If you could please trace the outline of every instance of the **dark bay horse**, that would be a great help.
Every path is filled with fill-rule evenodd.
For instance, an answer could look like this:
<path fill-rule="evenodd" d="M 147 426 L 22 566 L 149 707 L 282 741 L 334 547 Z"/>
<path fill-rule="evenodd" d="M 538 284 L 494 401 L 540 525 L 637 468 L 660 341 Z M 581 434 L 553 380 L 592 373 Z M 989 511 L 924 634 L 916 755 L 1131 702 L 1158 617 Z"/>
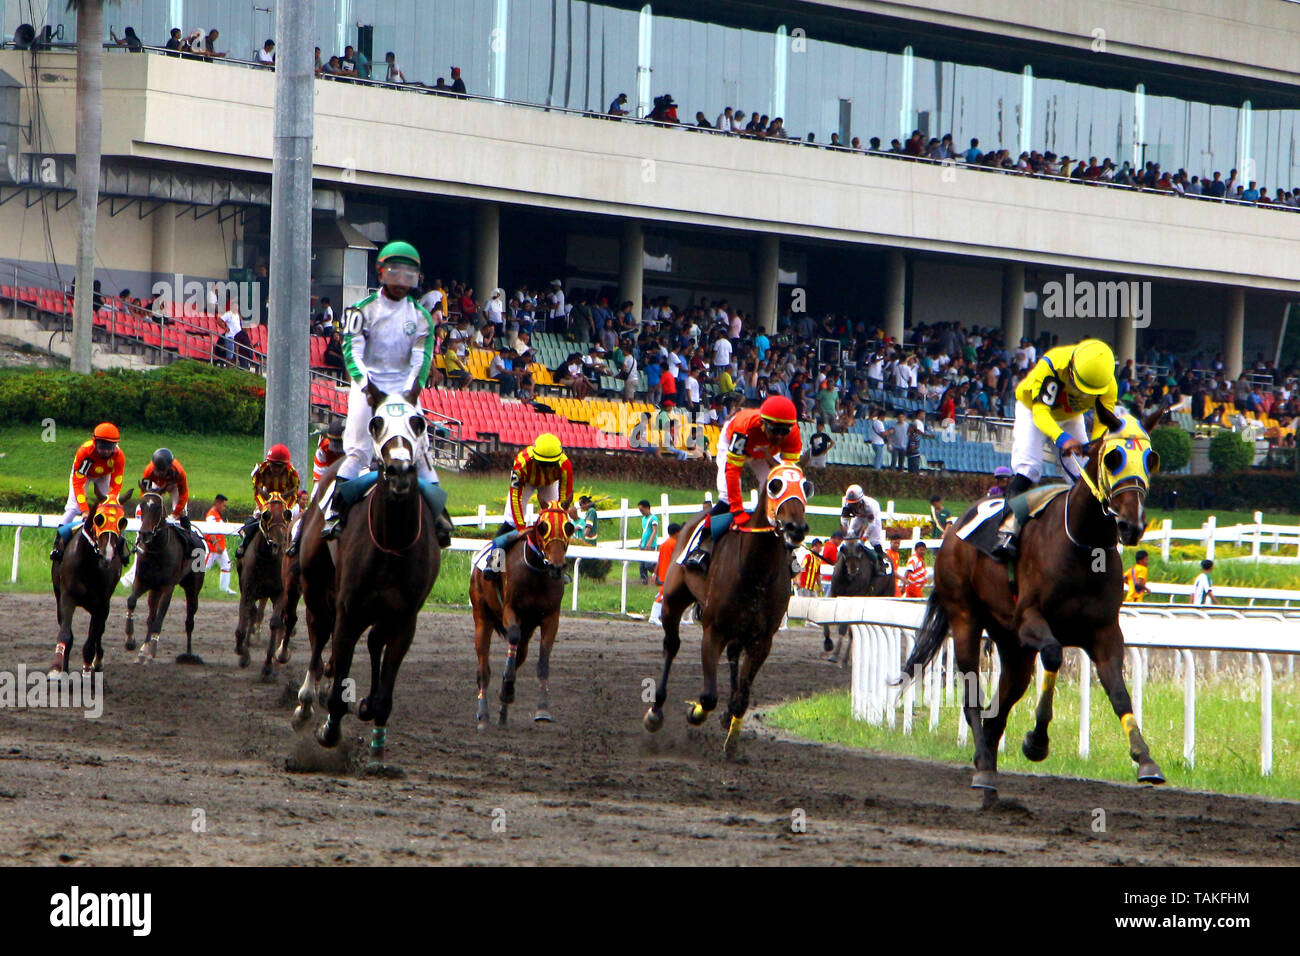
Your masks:
<path fill-rule="evenodd" d="M 377 482 L 366 500 L 356 502 L 353 515 L 337 540 L 335 598 L 331 651 L 333 679 L 328 700 L 328 715 L 315 734 L 324 747 L 334 747 L 340 739 L 342 718 L 348 711 L 349 676 L 357 640 L 367 629 L 371 668 L 369 695 L 359 701 L 357 715 L 362 721 L 374 721 L 371 744 L 371 770 L 382 770 L 386 746 L 386 725 L 391 712 L 396 676 L 414 635 L 418 616 L 437 578 L 441 557 L 435 519 L 443 509 L 430 506 L 418 482 L 418 456 L 427 454 L 427 421 L 416 404 L 418 394 L 383 396 L 371 391 L 367 394 L 375 414 L 368 427 L 379 465 Z M 301 546 L 306 549 L 308 535 L 319 538 L 319 529 L 309 523 Z"/>
<path fill-rule="evenodd" d="M 538 656 L 539 703 L 533 720 L 549 723 L 549 659 L 557 635 L 565 587 L 563 578 L 567 549 L 575 528 L 563 506 L 552 502 L 542 511 L 534 525 L 508 548 L 500 584 L 487 580 L 480 569 L 472 569 L 469 592 L 475 623 L 475 642 L 477 657 L 477 726 L 481 730 L 488 726 L 487 690 L 490 680 L 490 653 L 493 633 L 501 634 L 509 642 L 500 695 L 500 724 L 507 724 L 508 705 L 514 702 L 516 673 L 525 661 L 532 633 L 540 627 L 541 641 Z"/>
<path fill-rule="evenodd" d="M 678 543 L 663 586 L 664 668 L 655 690 L 655 700 L 642 720 L 647 730 L 654 733 L 661 728 L 671 666 L 680 646 L 679 628 L 683 613 L 694 603 L 700 604 L 698 619 L 703 628 L 701 650 L 704 685 L 698 702 L 690 702 L 686 721 L 698 727 L 717 706 L 717 664 L 725 649 L 730 666 L 731 696 L 720 717 L 727 734 L 723 753 L 734 753 L 748 706 L 752 683 L 771 648 L 772 640 L 787 611 L 791 590 L 791 553 L 807 535 L 806 504 L 813 491 L 798 465 L 780 464 L 772 467 L 753 516 L 744 529 L 733 529 L 716 541 L 707 576 L 686 568 L 675 560 L 691 540 L 694 527 L 702 520 L 709 520 L 707 512 L 691 520 L 678 534 Z"/>
<path fill-rule="evenodd" d="M 273 679 L 272 658 L 282 626 L 282 619 L 277 610 L 283 591 L 282 557 L 289 544 L 289 526 L 292 501 L 281 493 L 271 493 L 259 516 L 259 521 L 238 564 L 240 587 L 239 618 L 237 625 L 235 650 L 241 667 L 247 667 L 250 661 L 252 640 L 259 629 L 268 603 L 272 606 L 266 657 L 260 678 L 265 683 Z"/>
<path fill-rule="evenodd" d="M 115 496 L 101 497 L 96 488 L 96 499 L 85 522 L 65 548 L 63 558 L 52 563 L 52 583 L 59 629 L 54 658 L 49 671 L 51 678 L 64 673 L 68 670 L 73 616 L 76 608 L 85 609 L 91 618 L 86 642 L 83 647 L 83 672 L 102 670 L 103 650 L 102 638 L 106 625 L 111 599 L 122 573 L 124 550 L 123 536 L 127 520 L 124 506 L 132 496 L 133 488 L 120 498 Z"/>
<path fill-rule="evenodd" d="M 299 598 L 303 601 L 310 652 L 308 667 L 298 694 L 298 703 L 292 722 L 296 730 L 310 719 L 315 700 L 324 706 L 328 700 L 320 685 L 323 678 L 332 675 L 332 666 L 327 668 L 323 660 L 323 653 L 331 638 L 334 626 L 336 574 L 332 548 L 320 537 L 325 521 L 326 498 L 332 493 L 336 474 L 344 459 L 340 459 L 327 468 L 314 489 L 312 502 L 301 518 L 298 554 L 283 558 L 283 595 L 275 613 L 283 622 L 281 652 L 281 663 L 287 663 L 290 646 L 297 625 Z"/>
<path fill-rule="evenodd" d="M 137 565 L 131 593 L 128 597 L 125 625 L 125 650 L 135 650 L 134 618 L 137 601 L 142 594 L 148 594 L 148 613 L 145 639 L 140 643 L 139 660 L 143 662 L 155 660 L 160 635 L 175 587 L 181 586 L 186 596 L 185 632 L 188 646 L 192 640 L 193 624 L 205 576 L 206 547 L 199 536 L 167 521 L 162 496 L 148 489 L 143 479 L 139 484 L 142 495 L 140 503 L 140 529 L 136 544 Z"/>
<path fill-rule="evenodd" d="M 1007 567 L 956 535 L 955 525 L 947 529 L 935 567 L 935 584 L 915 646 L 904 667 L 903 680 L 916 678 L 941 647 L 950 629 L 955 643 L 956 662 L 965 688 L 964 712 L 974 737 L 976 771 L 971 787 L 993 792 L 997 790 L 997 749 L 1012 708 L 1032 680 L 1036 656 L 1041 658 L 1046 677 L 1034 728 L 1026 735 L 1021 751 L 1033 762 L 1047 758 L 1054 686 L 1065 646 L 1079 647 L 1088 654 L 1126 735 L 1139 782 L 1164 783 L 1164 778 L 1139 729 L 1123 677 L 1124 639 L 1117 619 L 1124 592 L 1117 542 L 1136 546 L 1146 528 L 1145 500 L 1151 476 L 1159 467 L 1158 455 L 1151 449 L 1148 432 L 1160 418 L 1159 409 L 1142 422 L 1128 416 L 1114 421 L 1107 434 L 1086 445 L 1084 477 L 1025 525 L 1015 572 L 1019 595 L 1012 589 Z M 997 646 L 1002 666 L 996 711 L 982 717 L 978 676 L 981 635 L 985 631 Z"/>
<path fill-rule="evenodd" d="M 874 555 L 862 541 L 848 540 L 839 549 L 831 578 L 830 597 L 849 596 L 862 597 L 869 596 L 892 596 L 894 592 L 894 568 L 887 573 L 880 573 Z M 832 643 L 829 626 L 823 626 L 824 638 L 823 650 L 830 653 L 829 662 L 847 662 L 851 637 L 848 633 L 848 624 L 841 624 L 838 628 L 838 642 Z"/>

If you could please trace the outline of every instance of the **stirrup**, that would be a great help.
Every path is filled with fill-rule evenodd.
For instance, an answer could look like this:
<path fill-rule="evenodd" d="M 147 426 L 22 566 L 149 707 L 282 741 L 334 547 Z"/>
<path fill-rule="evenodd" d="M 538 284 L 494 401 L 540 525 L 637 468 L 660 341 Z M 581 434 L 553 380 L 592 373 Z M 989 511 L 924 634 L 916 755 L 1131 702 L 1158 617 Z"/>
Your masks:
<path fill-rule="evenodd" d="M 992 552 L 993 556 L 998 559 L 1007 562 L 1014 561 L 1019 555 L 1017 536 L 1013 531 L 1001 531 Z"/>
<path fill-rule="evenodd" d="M 711 557 L 710 552 L 701 548 L 697 548 L 683 560 L 683 566 L 689 569 L 698 571 L 701 573 L 707 574 Z"/>

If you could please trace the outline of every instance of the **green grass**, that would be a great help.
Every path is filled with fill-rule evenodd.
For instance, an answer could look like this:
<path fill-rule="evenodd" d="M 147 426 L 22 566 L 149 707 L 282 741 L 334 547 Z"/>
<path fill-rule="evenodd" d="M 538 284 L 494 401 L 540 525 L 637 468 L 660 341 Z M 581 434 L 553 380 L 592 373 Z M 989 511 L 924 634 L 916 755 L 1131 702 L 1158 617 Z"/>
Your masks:
<path fill-rule="evenodd" d="M 1300 678 L 1276 677 L 1273 688 L 1273 775 L 1261 777 L 1259 679 L 1236 670 L 1197 683 L 1195 763 L 1190 767 L 1183 758 L 1183 697 L 1181 685 L 1166 679 L 1148 681 L 1144 689 L 1143 734 L 1171 787 L 1300 799 Z M 1055 696 L 1055 713 L 1051 728 L 1052 752 L 1046 761 L 1033 765 L 1020 753 L 1020 742 L 1033 724 L 1032 690 L 1012 711 L 999 764 L 1000 770 L 1132 782 L 1136 778 L 1125 737 L 1104 693 L 1094 679 L 1091 694 L 1091 757 L 1078 756 L 1079 700 L 1077 673 L 1069 677 L 1064 670 Z M 850 718 L 850 693 L 842 690 L 784 704 L 769 714 L 770 723 L 809 739 L 972 766 L 974 748 L 968 733 L 966 746 L 956 745 L 959 709 L 943 706 L 937 733 L 928 730 L 928 706 L 916 709 L 913 733 L 906 737 L 901 730 L 902 710 L 897 710 L 897 728 L 877 727 Z"/>

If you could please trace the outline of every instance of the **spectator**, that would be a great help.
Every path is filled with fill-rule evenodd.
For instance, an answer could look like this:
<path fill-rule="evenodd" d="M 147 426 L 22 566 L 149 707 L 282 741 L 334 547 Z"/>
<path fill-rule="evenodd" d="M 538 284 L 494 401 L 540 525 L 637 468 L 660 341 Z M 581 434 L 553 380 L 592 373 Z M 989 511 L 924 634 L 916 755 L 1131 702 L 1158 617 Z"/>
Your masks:
<path fill-rule="evenodd" d="M 607 115 L 619 117 L 628 115 L 629 112 L 626 106 L 628 102 L 628 97 L 626 93 L 620 93 L 611 103 L 607 112 Z"/>
<path fill-rule="evenodd" d="M 467 89 L 462 77 L 460 68 L 453 66 L 451 69 L 452 82 L 450 88 L 452 93 L 463 95 L 467 93 Z"/>
<path fill-rule="evenodd" d="M 498 383 L 500 394 L 504 397 L 514 397 L 518 384 L 518 379 L 514 370 L 513 359 L 513 351 L 503 343 L 497 347 L 496 354 L 489 365 L 488 377 Z"/>
<path fill-rule="evenodd" d="M 825 432 L 825 420 L 820 418 L 817 421 L 817 431 L 810 437 L 809 444 L 810 466 L 816 468 L 825 468 L 827 463 L 827 457 L 830 450 L 836 444 L 830 436 Z"/>
<path fill-rule="evenodd" d="M 652 512 L 650 502 L 643 498 L 637 505 L 642 517 L 642 530 L 639 545 L 639 550 L 656 550 L 659 536 L 660 522 L 659 516 Z M 641 583 L 649 584 L 649 573 L 653 566 L 652 562 L 642 562 L 640 570 Z"/>
<path fill-rule="evenodd" d="M 909 443 L 909 427 L 905 413 L 898 413 L 896 423 L 886 431 L 891 455 L 891 469 L 898 470 L 903 470 Z"/>
<path fill-rule="evenodd" d="M 262 48 L 256 53 L 255 60 L 260 64 L 270 66 L 275 65 L 275 43 L 273 39 L 266 39 Z"/>
<path fill-rule="evenodd" d="M 224 58 L 229 54 L 225 53 L 220 53 L 216 51 L 216 42 L 219 36 L 218 30 L 214 28 L 209 31 L 204 42 L 204 54 L 208 59 L 219 58 Z"/>
<path fill-rule="evenodd" d="M 165 44 L 165 50 L 170 51 L 169 55 L 179 56 L 184 47 L 182 32 L 179 28 L 172 28 L 169 33 L 169 37 Z"/>
<path fill-rule="evenodd" d="M 332 334 L 329 342 L 326 347 L 323 358 L 324 363 L 341 381 L 346 373 L 346 367 L 341 332 L 336 329 Z"/>
<path fill-rule="evenodd" d="M 916 420 L 912 424 L 908 431 L 906 449 L 908 471 L 914 473 L 919 471 L 921 456 L 921 440 L 925 433 L 924 422 L 924 413 L 918 411 Z"/>
<path fill-rule="evenodd" d="M 123 38 L 119 40 L 114 31 L 110 28 L 110 36 L 114 45 L 126 47 L 129 52 L 138 53 L 143 52 L 143 43 L 137 35 L 133 27 L 129 26 L 125 28 Z M 180 31 L 173 31 L 177 33 Z"/>
<path fill-rule="evenodd" d="M 1213 569 L 1214 563 L 1210 558 L 1201 561 L 1201 572 L 1196 578 L 1193 584 L 1193 591 L 1192 604 L 1198 606 L 1207 606 L 1215 604 L 1210 573 Z"/>
<path fill-rule="evenodd" d="M 386 73 L 385 81 L 392 84 L 406 84 L 408 81 L 396 60 L 394 52 L 390 51 L 385 54 Z"/>

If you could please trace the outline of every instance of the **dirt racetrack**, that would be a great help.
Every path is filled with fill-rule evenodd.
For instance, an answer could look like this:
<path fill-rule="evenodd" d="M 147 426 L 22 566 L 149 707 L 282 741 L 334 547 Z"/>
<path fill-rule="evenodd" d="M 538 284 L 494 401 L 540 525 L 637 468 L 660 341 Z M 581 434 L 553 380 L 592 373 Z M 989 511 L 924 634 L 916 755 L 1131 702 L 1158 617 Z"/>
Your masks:
<path fill-rule="evenodd" d="M 474 663 L 469 612 L 425 614 L 399 679 L 389 734 L 389 759 L 407 772 L 397 780 L 342 773 L 286 773 L 286 758 L 319 750 L 313 741 L 290 730 L 291 693 L 303 674 L 305 634 L 273 684 L 258 683 L 258 656 L 247 671 L 237 668 L 233 653 L 234 605 L 201 606 L 195 647 L 209 662 L 205 669 L 176 666 L 176 629 L 170 626 L 157 664 L 140 666 L 122 649 L 123 601 L 116 601 L 106 638 L 107 700 L 102 718 L 88 721 L 79 712 L 17 709 L 0 712 L 0 862 L 44 864 L 512 864 L 1279 864 L 1300 862 L 1300 807 L 1289 803 L 1005 773 L 999 807 L 983 811 L 965 768 L 825 748 L 747 732 L 738 759 L 723 761 L 718 721 L 690 730 L 677 703 L 699 692 L 698 631 L 688 628 L 674 673 L 665 729 L 652 738 L 641 727 L 643 680 L 659 676 L 659 631 L 645 624 L 566 618 L 552 660 L 552 725 L 531 723 L 536 687 L 532 657 L 524 669 L 509 727 L 477 732 L 474 722 Z M 782 634 L 755 687 L 761 705 L 847 682 L 847 676 L 817 660 L 819 633 L 797 628 Z M 55 633 L 52 597 L 0 596 L 0 670 L 47 667 Z M 355 748 L 369 729 L 349 715 L 344 739 Z M 366 693 L 368 670 L 363 641 L 358 651 L 360 693 Z M 1107 832 L 1092 832 L 1093 808 L 1107 809 Z M 85 622 L 79 611 L 73 662 L 79 662 Z M 494 654 L 493 715 L 504 651 Z M 791 832 L 796 809 L 806 815 L 806 833 Z"/>

